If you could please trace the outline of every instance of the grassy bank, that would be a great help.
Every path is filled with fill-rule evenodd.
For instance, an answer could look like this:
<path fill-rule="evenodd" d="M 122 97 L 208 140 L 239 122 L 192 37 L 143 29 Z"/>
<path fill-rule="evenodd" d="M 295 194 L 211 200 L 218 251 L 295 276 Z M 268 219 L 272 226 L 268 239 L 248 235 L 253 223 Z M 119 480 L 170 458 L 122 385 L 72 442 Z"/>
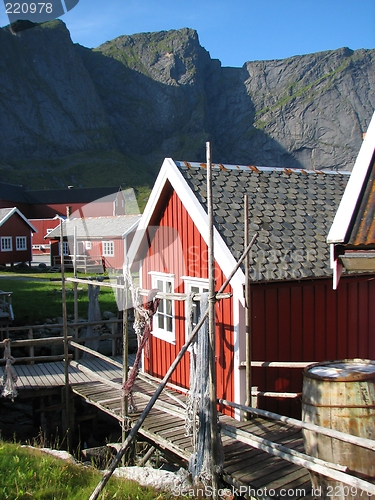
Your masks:
<path fill-rule="evenodd" d="M 19 444 L 0 441 L 0 498 L 12 500 L 80 500 L 89 498 L 101 479 L 101 473 L 94 468 L 76 465 L 52 456 L 36 448 L 23 447 Z M 140 487 L 137 483 L 123 479 L 111 477 L 99 499 L 104 500 L 114 499 L 123 500 L 168 500 L 174 498 L 172 494 L 161 493 L 151 488 Z"/>
<path fill-rule="evenodd" d="M 48 273 L 2 272 L 0 275 L 0 289 L 8 292 L 12 292 L 12 304 L 15 317 L 14 326 L 34 324 L 37 322 L 44 323 L 45 318 L 51 318 L 62 317 L 62 289 L 61 274 L 55 273 Z M 117 303 L 112 288 L 105 287 L 101 287 L 99 298 L 99 303 L 101 311 L 110 311 L 117 314 Z M 89 301 L 88 298 L 88 285 L 82 284 L 78 284 L 78 312 L 80 317 L 87 318 Z M 66 283 L 67 315 L 73 315 L 74 311 L 74 304 L 73 283 Z M 67 277 L 73 274 L 66 274 Z"/>

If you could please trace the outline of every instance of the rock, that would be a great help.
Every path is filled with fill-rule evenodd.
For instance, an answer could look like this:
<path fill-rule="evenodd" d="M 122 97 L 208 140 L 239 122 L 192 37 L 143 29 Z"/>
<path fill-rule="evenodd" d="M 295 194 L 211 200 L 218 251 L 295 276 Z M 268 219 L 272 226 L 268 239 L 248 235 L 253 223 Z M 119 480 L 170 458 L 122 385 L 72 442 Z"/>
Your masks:
<path fill-rule="evenodd" d="M 111 356 L 112 354 L 112 341 L 110 340 L 103 340 L 99 342 L 98 348 L 98 352 L 102 354 L 107 356 Z"/>
<path fill-rule="evenodd" d="M 102 314 L 102 318 L 106 320 L 109 320 L 115 318 L 113 319 L 117 319 L 116 313 L 115 315 L 113 312 L 109 311 L 104 311 Z"/>
<path fill-rule="evenodd" d="M 192 484 L 190 480 L 189 473 L 185 470 L 181 468 L 176 472 L 174 472 L 146 467 L 118 467 L 113 474 L 114 476 L 121 477 L 138 482 L 141 486 L 148 487 L 152 487 L 156 489 L 172 492 L 172 494 L 176 493 L 176 496 L 182 496 L 182 492 L 188 492 L 192 490 Z"/>
<path fill-rule="evenodd" d="M 72 43 L 63 21 L 53 21 L 12 35 L 7 29 L 0 29 L 0 87 L 4 90 L 0 97 L 1 114 L 0 119 L 0 166 L 5 165 L 3 183 L 30 177 L 28 173 L 32 165 L 34 182 L 51 177 L 51 182 L 66 185 L 65 172 L 79 170 L 82 180 L 91 178 L 92 166 L 99 165 L 105 179 L 109 170 L 119 182 L 152 184 L 155 170 L 166 156 L 201 162 L 205 157 L 205 142 L 209 136 L 213 146 L 213 162 L 311 168 L 351 169 L 375 107 L 375 49 L 351 51 L 347 48 L 293 57 L 282 60 L 247 62 L 240 68 L 225 68 L 201 46 L 195 30 L 183 29 L 119 37 L 92 50 Z M 123 166 L 139 161 L 136 169 Z M 17 169 L 9 167 L 17 162 Z"/>

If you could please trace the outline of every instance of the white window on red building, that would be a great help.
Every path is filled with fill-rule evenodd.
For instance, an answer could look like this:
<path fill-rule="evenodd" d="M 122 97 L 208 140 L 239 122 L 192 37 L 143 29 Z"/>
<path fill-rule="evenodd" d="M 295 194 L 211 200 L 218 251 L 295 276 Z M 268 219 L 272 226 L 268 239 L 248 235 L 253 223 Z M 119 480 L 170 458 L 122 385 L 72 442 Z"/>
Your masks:
<path fill-rule="evenodd" d="M 112 241 L 104 241 L 102 242 L 103 256 L 113 257 L 114 255 L 114 242 Z"/>
<path fill-rule="evenodd" d="M 17 236 L 16 239 L 16 250 L 18 251 L 27 250 L 27 240 L 26 236 Z"/>
<path fill-rule="evenodd" d="M 8 236 L 3 236 L 5 237 L 1 237 L 0 241 L 1 249 L 2 252 L 12 251 L 13 247 L 12 242 L 12 237 Z"/>
<path fill-rule="evenodd" d="M 186 329 L 185 334 L 187 339 L 191 333 L 193 329 L 198 323 L 201 313 L 200 301 L 194 299 L 191 306 L 192 310 L 187 311 L 187 302 L 185 301 L 185 309 L 186 323 L 185 321 Z M 182 278 L 184 282 L 185 290 L 186 294 L 201 294 L 209 291 L 209 285 L 207 279 L 195 278 L 196 277 L 183 276 Z"/>
<path fill-rule="evenodd" d="M 153 318 L 153 328 L 152 332 L 154 336 L 170 343 L 175 343 L 175 331 L 174 308 L 174 301 L 169 298 L 161 298 L 157 311 Z M 154 272 L 150 272 L 152 280 L 152 289 L 157 288 L 160 292 L 169 293 L 174 293 L 174 275 L 165 273 Z"/>

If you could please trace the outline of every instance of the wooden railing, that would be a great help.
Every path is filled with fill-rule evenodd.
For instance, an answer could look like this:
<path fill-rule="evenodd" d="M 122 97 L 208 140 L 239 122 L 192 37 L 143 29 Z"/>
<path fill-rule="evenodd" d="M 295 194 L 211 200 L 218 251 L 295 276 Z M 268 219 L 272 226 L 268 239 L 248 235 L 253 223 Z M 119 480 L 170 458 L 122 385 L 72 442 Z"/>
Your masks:
<path fill-rule="evenodd" d="M 251 368 L 283 368 L 302 369 L 314 363 L 313 361 L 309 362 L 295 362 L 277 361 L 273 362 L 267 361 L 251 361 Z M 259 391 L 257 387 L 253 387 L 251 392 L 252 396 L 256 398 L 260 396 L 265 397 L 289 399 L 296 399 L 302 396 L 302 392 L 286 392 L 264 391 Z M 246 362 L 240 362 L 240 369 L 246 369 Z"/>
<path fill-rule="evenodd" d="M 104 271 L 102 256 L 80 255 L 64 255 L 63 260 L 65 269 L 72 269 L 76 268 L 77 271 L 85 273 L 95 273 L 102 274 Z M 53 266 L 57 267 L 61 266 L 61 256 L 53 256 Z"/>
<path fill-rule="evenodd" d="M 367 492 L 363 496 L 371 496 L 375 494 L 375 484 L 369 482 L 356 476 L 352 475 L 350 470 L 346 466 L 333 463 L 302 453 L 281 444 L 264 439 L 249 432 L 246 432 L 231 425 L 220 423 L 219 426 L 222 433 L 239 441 L 250 445 L 258 449 L 266 452 L 272 455 L 283 459 L 329 478 L 339 481 L 358 491 L 358 495 L 362 496 L 361 492 Z M 314 432 L 370 450 L 375 451 L 375 442 L 374 440 L 349 434 L 329 428 L 324 427 L 267 411 L 234 403 L 223 399 L 219 399 L 218 403 L 225 406 L 261 417 L 288 424 L 297 428 Z M 340 494 L 341 499 L 347 495 Z"/>
<path fill-rule="evenodd" d="M 64 346 L 64 337 L 62 336 L 39 338 L 34 338 L 35 331 L 40 330 L 63 328 L 64 324 L 45 324 L 41 325 L 35 325 L 16 327 L 0 327 L 0 335 L 4 335 L 4 331 L 8 336 L 15 337 L 11 342 L 11 347 L 26 348 L 29 356 L 15 357 L 15 363 L 21 363 L 50 362 L 64 359 L 64 355 L 51 355 L 35 356 L 35 348 L 56 345 Z M 122 319 L 113 319 L 109 321 L 107 320 L 88 322 L 82 322 L 68 323 L 68 328 L 74 330 L 74 335 L 68 336 L 68 342 L 74 349 L 74 358 L 78 360 L 80 350 L 88 349 L 83 345 L 87 342 L 111 339 L 112 343 L 112 356 L 116 356 L 116 339 L 122 338 L 122 333 L 116 333 L 117 324 L 122 323 Z M 96 325 L 111 326 L 111 333 L 104 333 L 94 336 L 78 338 L 79 330 L 88 326 L 98 326 Z M 23 339 L 17 338 L 21 332 L 29 338 Z M 5 341 L 0 341 L 0 348 L 5 348 Z M 1 359 L 0 364 L 5 364 L 5 360 Z M 98 357 L 102 357 L 101 353 L 96 353 Z M 107 360 L 111 358 L 106 357 Z"/>

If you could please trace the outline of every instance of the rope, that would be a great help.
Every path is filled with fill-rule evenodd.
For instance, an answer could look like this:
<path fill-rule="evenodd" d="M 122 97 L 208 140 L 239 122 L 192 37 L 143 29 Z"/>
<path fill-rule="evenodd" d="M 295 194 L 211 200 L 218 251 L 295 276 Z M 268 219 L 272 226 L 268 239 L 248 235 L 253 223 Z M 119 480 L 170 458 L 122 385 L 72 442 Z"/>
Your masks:
<path fill-rule="evenodd" d="M 18 393 L 16 385 L 17 377 L 16 373 L 12 365 L 15 361 L 15 358 L 11 356 L 11 343 L 9 338 L 4 340 L 5 345 L 4 352 L 4 358 L 6 362 L 5 368 L 2 381 L 3 387 L 1 394 L 2 397 L 9 397 L 13 402 L 15 397 L 17 397 Z"/>
<path fill-rule="evenodd" d="M 143 305 L 139 304 L 139 289 L 134 287 L 131 275 L 129 268 L 126 269 L 126 277 L 132 296 L 132 300 L 135 311 L 134 329 L 138 340 L 138 347 L 134 363 L 131 371 L 126 382 L 123 385 L 123 398 L 130 397 L 129 411 L 137 411 L 131 394 L 131 391 L 137 376 L 141 359 L 142 352 L 147 344 L 151 334 L 152 328 L 152 318 L 155 314 L 161 299 L 154 299 L 159 290 L 157 289 L 153 289 L 149 292 L 146 303 Z"/>

